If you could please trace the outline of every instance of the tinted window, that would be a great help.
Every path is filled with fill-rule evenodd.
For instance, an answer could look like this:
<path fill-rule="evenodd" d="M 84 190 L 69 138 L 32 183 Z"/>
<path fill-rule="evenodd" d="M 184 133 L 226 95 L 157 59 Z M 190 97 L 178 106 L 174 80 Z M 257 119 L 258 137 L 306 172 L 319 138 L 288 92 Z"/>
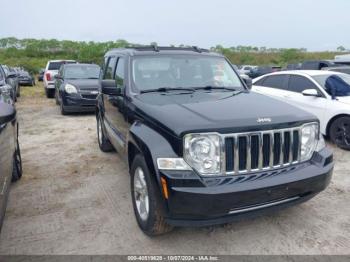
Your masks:
<path fill-rule="evenodd" d="M 2 68 L 0 65 L 0 81 L 4 80 L 5 76 Z"/>
<path fill-rule="evenodd" d="M 73 66 L 68 66 L 64 67 L 64 75 L 66 79 L 98 79 L 99 77 L 100 71 L 100 67 L 96 65 L 77 65 Z M 62 68 L 61 69 L 63 72 Z"/>
<path fill-rule="evenodd" d="M 62 66 L 60 65 L 67 64 L 73 64 L 77 62 L 71 61 L 60 61 L 58 62 L 50 62 L 48 68 L 48 70 L 60 70 L 58 69 Z"/>
<path fill-rule="evenodd" d="M 223 57 L 213 57 L 202 55 L 161 55 L 159 56 L 135 56 L 133 59 L 132 67 L 133 80 L 135 85 L 138 90 L 145 90 L 164 87 L 173 88 L 187 88 L 212 86 L 231 87 L 240 90 L 244 90 L 240 79 L 231 66 Z"/>
<path fill-rule="evenodd" d="M 110 57 L 108 61 L 108 63 L 105 70 L 104 79 L 114 79 L 114 75 L 115 67 L 117 59 L 116 57 Z"/>
<path fill-rule="evenodd" d="M 124 58 L 119 58 L 117 66 L 115 75 L 116 83 L 118 87 L 122 87 L 124 84 Z"/>
<path fill-rule="evenodd" d="M 273 76 L 269 76 L 265 78 L 262 84 L 262 86 L 263 86 L 280 89 L 285 89 L 284 86 L 285 81 L 287 77 L 286 75 L 277 75 Z"/>
<path fill-rule="evenodd" d="M 301 93 L 303 91 L 307 89 L 314 89 L 318 90 L 318 88 L 308 79 L 302 76 L 298 76 L 292 75 L 289 80 L 289 84 L 288 86 L 290 91 Z"/>

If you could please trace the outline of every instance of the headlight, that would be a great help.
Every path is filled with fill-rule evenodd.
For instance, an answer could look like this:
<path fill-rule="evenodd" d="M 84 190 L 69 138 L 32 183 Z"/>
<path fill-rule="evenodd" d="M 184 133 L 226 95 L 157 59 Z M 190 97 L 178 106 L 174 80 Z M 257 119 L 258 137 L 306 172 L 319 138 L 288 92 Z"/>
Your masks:
<path fill-rule="evenodd" d="M 66 84 L 65 86 L 65 90 L 68 94 L 77 93 L 77 91 L 76 87 L 70 84 Z"/>
<path fill-rule="evenodd" d="M 215 134 L 189 134 L 184 137 L 184 159 L 189 165 L 200 173 L 206 175 L 217 175 L 221 173 L 221 139 L 219 135 Z"/>
<path fill-rule="evenodd" d="M 312 124 L 307 124 L 302 127 L 301 136 L 301 161 L 305 161 L 310 159 L 317 146 L 319 135 L 319 125 L 316 123 L 310 123 Z"/>

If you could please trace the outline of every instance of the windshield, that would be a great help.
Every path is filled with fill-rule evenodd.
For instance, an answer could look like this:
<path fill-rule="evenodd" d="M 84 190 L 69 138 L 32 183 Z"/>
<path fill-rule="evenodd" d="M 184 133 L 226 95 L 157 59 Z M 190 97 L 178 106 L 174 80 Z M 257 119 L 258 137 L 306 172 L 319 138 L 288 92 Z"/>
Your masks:
<path fill-rule="evenodd" d="M 317 82 L 326 90 L 329 95 L 332 95 L 328 89 L 326 87 L 326 82 L 329 77 L 334 75 L 340 77 L 345 83 L 349 85 L 349 92 L 341 95 L 338 94 L 338 96 L 350 96 L 350 75 L 344 74 L 326 74 L 328 75 L 323 75 L 313 76 L 313 79 Z"/>
<path fill-rule="evenodd" d="M 194 55 L 160 55 L 158 56 L 138 56 L 133 59 L 132 68 L 133 81 L 136 87 L 140 91 L 161 88 L 188 88 L 213 86 L 216 87 L 229 87 L 234 88 L 237 90 L 245 90 L 239 78 L 230 65 L 223 57 L 214 57 Z"/>
<path fill-rule="evenodd" d="M 57 62 L 50 62 L 48 68 L 48 70 L 59 70 L 60 66 L 64 64 L 74 64 L 77 62 L 73 61 L 61 61 Z"/>
<path fill-rule="evenodd" d="M 77 66 L 69 66 L 65 67 L 64 74 L 64 78 L 69 79 L 98 79 L 100 74 L 100 67 L 96 65 L 81 65 Z"/>

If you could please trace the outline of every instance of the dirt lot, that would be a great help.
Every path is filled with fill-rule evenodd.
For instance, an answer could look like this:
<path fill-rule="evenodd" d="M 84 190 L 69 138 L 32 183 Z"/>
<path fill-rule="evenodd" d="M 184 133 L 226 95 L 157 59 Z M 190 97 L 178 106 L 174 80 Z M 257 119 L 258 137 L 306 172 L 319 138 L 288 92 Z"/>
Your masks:
<path fill-rule="evenodd" d="M 41 87 L 23 87 L 22 94 L 17 106 L 19 111 L 20 135 L 24 168 L 23 178 L 12 186 L 5 220 L 0 237 L 0 254 L 164 254 L 330 254 L 350 254 L 350 152 L 334 149 L 336 164 L 333 180 L 327 190 L 310 201 L 299 206 L 268 216 L 221 226 L 205 228 L 186 228 L 178 229 L 167 235 L 151 239 L 144 235 L 138 228 L 133 214 L 129 190 L 129 178 L 126 165 L 121 161 L 116 153 L 103 153 L 99 151 L 96 139 L 95 119 L 93 115 L 85 115 L 61 116 L 54 100 L 45 99 Z"/>

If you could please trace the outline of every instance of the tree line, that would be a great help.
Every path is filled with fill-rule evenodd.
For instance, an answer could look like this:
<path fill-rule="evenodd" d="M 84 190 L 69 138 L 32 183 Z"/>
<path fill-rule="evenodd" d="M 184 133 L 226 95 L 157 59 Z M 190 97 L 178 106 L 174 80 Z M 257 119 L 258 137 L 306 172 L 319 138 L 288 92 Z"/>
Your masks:
<path fill-rule="evenodd" d="M 11 37 L 0 39 L 0 64 L 7 64 L 11 66 L 21 66 L 33 73 L 37 73 L 41 68 L 45 67 L 47 61 L 53 59 L 73 59 L 80 62 L 100 64 L 103 56 L 109 49 L 131 46 L 140 46 L 140 44 L 131 43 L 122 39 L 114 41 L 100 42 L 92 42 L 48 39 L 19 39 Z M 224 54 L 233 64 L 272 65 L 277 65 L 284 66 L 290 63 L 297 63 L 305 60 L 322 59 L 333 59 L 336 54 L 348 51 L 343 46 L 339 47 L 336 52 L 309 52 L 304 48 L 273 48 L 249 46 L 244 46 L 224 47 L 221 45 L 217 45 L 210 50 Z M 186 45 L 179 45 L 183 47 Z"/>

